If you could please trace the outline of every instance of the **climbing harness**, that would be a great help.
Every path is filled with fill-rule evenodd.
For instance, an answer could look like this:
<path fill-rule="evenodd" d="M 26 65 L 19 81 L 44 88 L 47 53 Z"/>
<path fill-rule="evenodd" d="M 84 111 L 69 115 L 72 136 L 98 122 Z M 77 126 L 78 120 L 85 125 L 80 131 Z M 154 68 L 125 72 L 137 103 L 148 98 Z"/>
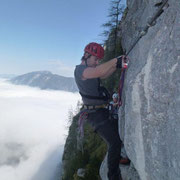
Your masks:
<path fill-rule="evenodd" d="M 83 108 L 89 110 L 95 110 L 101 108 L 107 108 L 107 104 L 104 104 L 100 105 L 83 105 Z"/>
<path fill-rule="evenodd" d="M 121 99 L 122 95 L 122 92 L 124 84 L 125 74 L 125 70 L 123 67 L 121 70 L 121 74 L 119 84 L 118 92 L 119 96 L 118 103 L 119 108 L 122 104 L 122 97 Z"/>
<path fill-rule="evenodd" d="M 82 136 L 83 138 L 84 134 L 84 130 L 83 129 L 84 123 L 88 116 L 88 112 L 85 108 L 85 110 L 83 110 L 80 112 L 80 116 L 78 122 L 79 132 L 81 137 Z"/>
<path fill-rule="evenodd" d="M 88 115 L 88 113 L 89 111 L 85 109 L 84 108 L 81 112 L 80 110 L 80 115 L 78 121 L 78 128 L 77 143 L 77 147 L 82 153 L 84 152 L 83 148 L 83 144 L 84 130 L 84 124 L 87 119 Z"/>
<path fill-rule="evenodd" d="M 118 104 L 119 108 L 122 104 L 122 97 L 121 99 L 122 95 L 122 92 L 124 84 L 125 74 L 126 69 L 128 68 L 129 58 L 127 56 L 123 57 L 122 55 L 122 59 L 124 60 L 124 65 L 121 69 L 121 73 L 119 82 L 118 95 L 119 95 Z"/>
<path fill-rule="evenodd" d="M 126 58 L 133 49 L 142 37 L 146 35 L 148 31 L 148 30 L 150 27 L 155 25 L 157 19 L 163 12 L 163 8 L 166 4 L 169 1 L 167 0 L 163 0 L 162 3 L 155 14 L 154 15 L 154 16 L 150 18 L 147 24 L 144 29 L 140 32 L 140 34 L 134 42 L 130 48 L 125 54 L 125 56 Z M 123 87 L 124 85 L 124 80 L 125 76 L 126 68 L 122 68 L 121 70 L 121 74 L 119 83 L 119 87 L 118 91 L 119 95 L 119 100 L 118 102 L 119 108 L 122 104 L 122 99 L 121 99 Z"/>

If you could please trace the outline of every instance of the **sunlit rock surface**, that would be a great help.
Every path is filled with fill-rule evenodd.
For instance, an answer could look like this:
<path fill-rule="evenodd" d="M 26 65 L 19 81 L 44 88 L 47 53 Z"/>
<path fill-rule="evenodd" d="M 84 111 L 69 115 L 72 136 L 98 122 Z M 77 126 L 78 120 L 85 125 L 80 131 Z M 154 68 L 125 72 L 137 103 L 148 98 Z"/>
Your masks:
<path fill-rule="evenodd" d="M 121 139 L 123 140 L 127 154 L 142 180 L 179 180 L 180 178 L 180 121 L 180 47 L 180 0 L 169 0 L 163 12 L 157 20 L 156 24 L 152 27 L 150 27 L 146 35 L 141 38 L 129 55 L 130 59 L 129 67 L 126 73 L 125 84 L 123 95 L 123 105 L 120 109 L 119 114 L 120 118 L 119 122 Z M 122 23 L 122 32 L 121 30 L 123 47 L 127 52 L 140 32 L 147 23 L 148 19 L 156 12 L 161 1 L 157 0 L 149 1 L 151 0 L 127 0 L 128 12 Z M 102 172 L 107 173 L 107 171 Z"/>

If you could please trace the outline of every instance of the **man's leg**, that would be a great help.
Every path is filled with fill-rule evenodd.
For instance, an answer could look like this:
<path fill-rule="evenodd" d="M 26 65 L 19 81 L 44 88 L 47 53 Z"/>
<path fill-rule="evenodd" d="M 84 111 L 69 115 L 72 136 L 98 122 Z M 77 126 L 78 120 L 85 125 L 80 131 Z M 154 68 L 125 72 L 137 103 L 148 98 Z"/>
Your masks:
<path fill-rule="evenodd" d="M 89 122 L 98 134 L 104 139 L 108 146 L 108 176 L 109 180 L 122 180 L 120 172 L 119 165 L 121 150 L 121 142 L 118 131 L 118 125 L 117 121 L 115 122 L 109 120 L 109 111 L 106 109 L 102 109 L 98 110 L 94 113 L 90 113 L 88 117 L 88 120 Z"/>
<path fill-rule="evenodd" d="M 109 180 L 122 180 L 120 172 L 119 165 L 121 150 L 121 142 L 118 131 L 118 128 L 113 126 L 113 125 L 110 121 L 101 126 L 97 129 L 98 134 L 105 140 L 108 146 L 108 176 Z"/>

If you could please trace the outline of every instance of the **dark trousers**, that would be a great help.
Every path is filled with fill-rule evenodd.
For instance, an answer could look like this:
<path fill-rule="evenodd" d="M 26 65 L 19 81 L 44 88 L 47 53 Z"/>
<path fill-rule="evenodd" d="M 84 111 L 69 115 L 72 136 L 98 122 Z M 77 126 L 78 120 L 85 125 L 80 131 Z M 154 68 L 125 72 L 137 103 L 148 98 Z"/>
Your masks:
<path fill-rule="evenodd" d="M 121 152 L 121 142 L 118 131 L 118 125 L 117 120 L 110 120 L 109 117 L 109 111 L 106 109 L 100 109 L 95 112 L 89 114 L 88 116 L 88 120 L 95 130 L 103 139 L 107 144 L 108 146 L 108 176 L 109 180 L 121 180 L 121 175 L 119 167 L 120 156 Z"/>

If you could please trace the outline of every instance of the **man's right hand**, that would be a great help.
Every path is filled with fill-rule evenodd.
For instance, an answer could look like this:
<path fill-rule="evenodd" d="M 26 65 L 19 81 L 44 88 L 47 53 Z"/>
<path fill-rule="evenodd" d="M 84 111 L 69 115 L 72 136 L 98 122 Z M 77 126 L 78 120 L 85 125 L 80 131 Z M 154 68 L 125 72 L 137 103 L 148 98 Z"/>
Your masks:
<path fill-rule="evenodd" d="M 126 69 L 128 66 L 129 61 L 128 57 L 127 57 L 124 55 L 117 57 L 117 63 L 116 67 L 118 68 L 122 68 Z"/>

